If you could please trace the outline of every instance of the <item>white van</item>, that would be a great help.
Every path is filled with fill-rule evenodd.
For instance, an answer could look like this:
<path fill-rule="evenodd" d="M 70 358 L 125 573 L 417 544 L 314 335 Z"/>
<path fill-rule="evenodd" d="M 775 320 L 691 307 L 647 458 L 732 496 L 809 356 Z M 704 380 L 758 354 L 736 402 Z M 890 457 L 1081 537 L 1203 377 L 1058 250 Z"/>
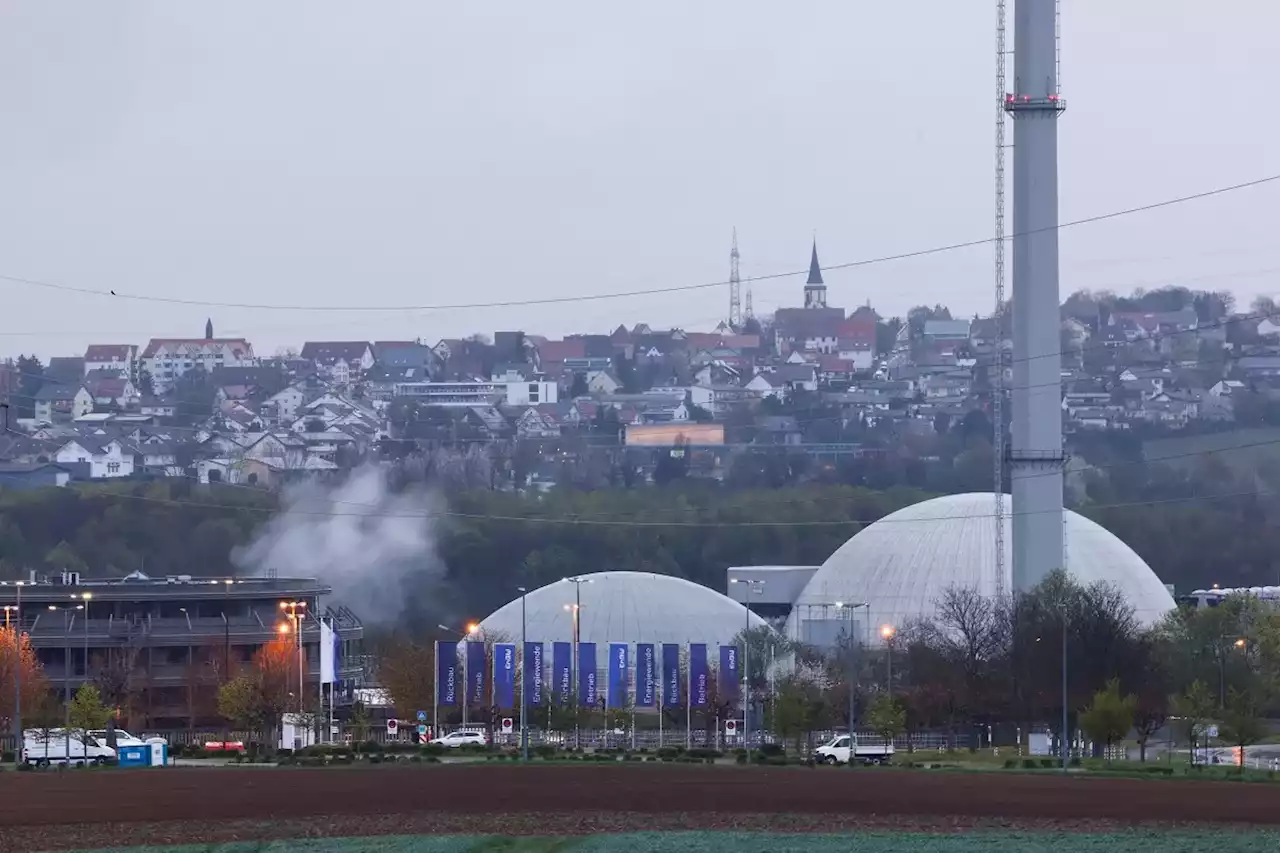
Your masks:
<path fill-rule="evenodd" d="M 22 761 L 30 765 L 45 766 L 52 764 L 108 764 L 116 759 L 116 751 L 99 744 L 91 737 L 82 738 L 78 732 L 67 733 L 61 729 L 29 729 L 24 731 Z"/>

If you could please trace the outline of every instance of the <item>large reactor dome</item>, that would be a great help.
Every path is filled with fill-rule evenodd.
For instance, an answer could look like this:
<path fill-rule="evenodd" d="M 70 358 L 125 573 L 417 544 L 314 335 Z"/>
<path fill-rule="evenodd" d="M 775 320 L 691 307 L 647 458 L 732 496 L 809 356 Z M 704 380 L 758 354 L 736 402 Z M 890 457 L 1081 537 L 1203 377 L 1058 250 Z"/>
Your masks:
<path fill-rule="evenodd" d="M 728 644 L 746 628 L 748 615 L 743 605 L 710 588 L 676 577 L 643 572 L 613 571 L 579 576 L 579 583 L 564 579 L 531 591 L 526 597 L 527 616 L 526 637 L 528 641 L 568 642 L 573 640 L 572 606 L 580 601 L 579 641 L 603 644 L 612 642 Z M 517 598 L 478 623 L 480 631 L 502 634 L 509 641 L 519 642 L 522 624 L 521 599 Z M 753 629 L 767 624 L 762 618 L 750 613 Z"/>
<path fill-rule="evenodd" d="M 994 496 L 988 492 L 946 496 L 918 503 L 893 513 L 854 535 L 819 568 L 798 596 L 787 625 L 788 637 L 813 642 L 847 611 L 857 632 L 877 643 L 876 633 L 885 625 L 899 627 L 915 619 L 933 617 L 937 603 L 949 587 L 974 588 L 989 596 L 996 593 Z M 1171 594 L 1147 565 L 1131 548 L 1098 524 L 1064 508 L 1066 569 L 1082 586 L 1103 580 L 1117 586 L 1131 605 L 1140 624 L 1151 625 L 1175 606 Z M 1005 572 L 1004 589 L 1012 590 L 1012 500 L 1006 496 L 1008 510 L 1004 520 Z"/>

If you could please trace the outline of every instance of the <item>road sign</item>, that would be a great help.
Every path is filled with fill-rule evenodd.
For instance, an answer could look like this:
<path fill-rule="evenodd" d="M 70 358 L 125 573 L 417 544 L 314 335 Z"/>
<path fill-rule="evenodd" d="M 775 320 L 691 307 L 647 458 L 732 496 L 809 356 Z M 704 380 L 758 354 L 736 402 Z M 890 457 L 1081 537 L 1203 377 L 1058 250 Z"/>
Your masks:
<path fill-rule="evenodd" d="M 425 737 L 427 733 L 427 727 L 424 723 L 417 726 L 417 732 L 419 736 Z"/>
<path fill-rule="evenodd" d="M 725 724 L 725 731 L 728 736 L 736 735 L 737 731 L 737 724 L 735 720 L 728 720 Z"/>
<path fill-rule="evenodd" d="M 394 718 L 389 718 L 386 722 L 386 730 L 387 734 L 396 734 L 398 730 L 398 721 Z"/>
<path fill-rule="evenodd" d="M 417 721 L 420 725 L 427 721 L 427 716 L 426 712 L 422 710 L 418 710 L 416 716 Z"/>
<path fill-rule="evenodd" d="M 512 718 L 503 718 L 501 722 L 501 729 L 503 734 L 511 734 L 514 729 L 514 722 Z"/>

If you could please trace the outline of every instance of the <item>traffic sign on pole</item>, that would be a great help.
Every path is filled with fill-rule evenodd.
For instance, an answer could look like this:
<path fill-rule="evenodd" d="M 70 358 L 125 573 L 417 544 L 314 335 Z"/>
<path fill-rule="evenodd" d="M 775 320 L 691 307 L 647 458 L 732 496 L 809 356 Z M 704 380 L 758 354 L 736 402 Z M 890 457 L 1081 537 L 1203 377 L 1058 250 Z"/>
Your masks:
<path fill-rule="evenodd" d="M 737 724 L 735 720 L 728 720 L 725 724 L 725 733 L 729 736 L 734 736 L 737 732 Z"/>
<path fill-rule="evenodd" d="M 509 734 L 513 733 L 514 727 L 514 719 L 509 717 L 502 719 L 501 724 L 502 734 Z"/>
<path fill-rule="evenodd" d="M 386 730 L 387 734 L 392 735 L 396 734 L 398 730 L 398 721 L 394 718 L 389 718 L 386 722 Z"/>
<path fill-rule="evenodd" d="M 426 712 L 422 710 L 418 710 L 416 716 L 417 722 L 420 724 L 424 724 L 427 720 L 427 716 Z"/>

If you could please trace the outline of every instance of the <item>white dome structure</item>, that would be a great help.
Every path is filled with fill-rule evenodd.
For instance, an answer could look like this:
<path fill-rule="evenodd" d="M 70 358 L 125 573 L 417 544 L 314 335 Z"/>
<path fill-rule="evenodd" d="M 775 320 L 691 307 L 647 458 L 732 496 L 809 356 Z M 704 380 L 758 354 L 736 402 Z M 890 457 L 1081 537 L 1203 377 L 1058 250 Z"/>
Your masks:
<path fill-rule="evenodd" d="M 935 498 L 901 509 L 862 530 L 840 547 L 814 574 L 797 599 L 787 626 L 787 637 L 807 640 L 815 625 L 831 626 L 832 620 L 853 618 L 855 634 L 877 643 L 882 626 L 901 626 L 915 619 L 932 617 L 942 596 L 951 587 L 974 589 L 985 595 L 996 595 L 994 495 L 987 493 L 966 493 Z M 1077 583 L 1111 582 L 1125 597 L 1141 625 L 1152 625 L 1176 605 L 1167 589 L 1142 559 L 1122 541 L 1096 523 L 1070 510 L 1064 510 L 1065 568 Z M 1006 497 L 1004 590 L 1011 591 L 1012 541 L 1011 498 Z"/>
<path fill-rule="evenodd" d="M 676 577 L 643 572 L 611 571 L 580 576 L 579 583 L 564 579 L 532 591 L 525 596 L 527 640 L 544 642 L 573 641 L 573 605 L 580 601 L 579 641 L 603 644 L 611 642 L 728 644 L 747 627 L 748 613 L 743 605 L 707 587 Z M 522 620 L 521 599 L 516 598 L 480 622 L 476 633 L 500 634 L 510 641 L 520 641 Z M 768 623 L 753 613 L 749 616 L 752 629 Z"/>

